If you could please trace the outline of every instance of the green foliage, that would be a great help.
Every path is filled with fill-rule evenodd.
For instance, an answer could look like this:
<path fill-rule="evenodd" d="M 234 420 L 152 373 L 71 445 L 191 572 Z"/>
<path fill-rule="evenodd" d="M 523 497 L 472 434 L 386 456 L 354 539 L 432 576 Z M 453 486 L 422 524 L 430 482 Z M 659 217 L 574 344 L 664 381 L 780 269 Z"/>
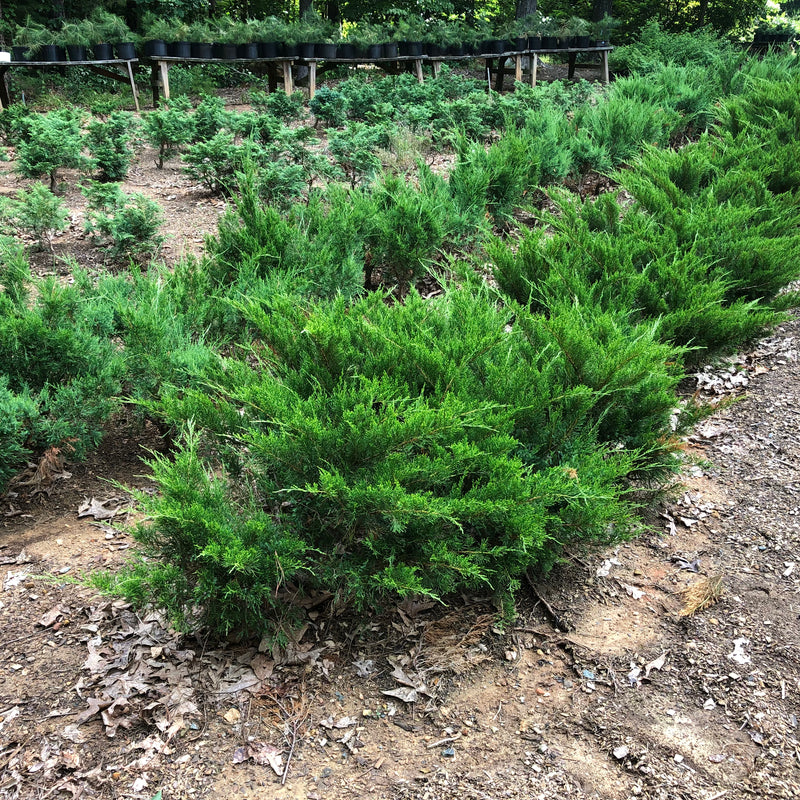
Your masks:
<path fill-rule="evenodd" d="M 184 145 L 193 140 L 195 136 L 195 129 L 194 120 L 188 112 L 190 105 L 188 101 L 182 98 L 176 98 L 163 107 L 145 114 L 142 118 L 144 139 L 159 151 L 156 163 L 158 169 L 163 169 L 165 159 L 170 158 L 178 154 Z"/>
<path fill-rule="evenodd" d="M 721 37 L 710 26 L 696 30 L 678 32 L 664 30 L 658 18 L 653 18 L 643 26 L 635 43 L 616 48 L 609 56 L 609 63 L 612 69 L 643 73 L 659 71 L 664 64 L 673 63 L 679 65 L 696 64 L 711 71 L 741 62 L 741 55 L 730 41 Z"/>
<path fill-rule="evenodd" d="M 79 119 L 74 112 L 65 110 L 27 116 L 19 120 L 20 137 L 17 146 L 17 169 L 23 177 L 36 178 L 46 175 L 50 178 L 50 190 L 56 193 L 58 170 L 64 168 L 84 168 L 87 162 L 82 154 L 83 140 L 80 128 Z"/>
<path fill-rule="evenodd" d="M 331 132 L 329 136 L 329 149 L 350 180 L 352 188 L 356 186 L 359 181 L 371 178 L 380 169 L 381 163 L 375 151 L 380 147 L 385 146 L 388 142 L 388 136 L 385 128 L 352 121 L 341 131 Z"/>
<path fill-rule="evenodd" d="M 787 132 L 785 144 L 776 139 L 767 156 L 760 156 L 763 147 L 752 139 L 757 130 L 768 140 L 782 127 L 766 121 L 777 118 L 770 113 L 768 95 L 777 103 L 795 103 L 791 92 L 774 88 L 748 105 L 735 100 L 722 115 L 728 127 L 741 135 L 722 139 L 707 135 L 675 152 L 650 148 L 616 177 L 637 203 L 623 208 L 610 194 L 581 204 L 566 197 L 559 198 L 559 214 L 545 217 L 552 229 L 533 231 L 514 252 L 502 244 L 492 247 L 496 279 L 505 293 L 540 310 L 549 309 L 559 298 L 571 297 L 581 304 L 621 310 L 630 308 L 640 321 L 660 319 L 660 335 L 667 341 L 692 347 L 685 357 L 693 361 L 708 358 L 708 354 L 735 347 L 765 331 L 781 318 L 775 310 L 786 305 L 779 293 L 800 275 L 800 239 L 794 223 L 797 213 L 797 155 L 792 133 Z"/>
<path fill-rule="evenodd" d="M 250 93 L 251 104 L 257 111 L 269 113 L 277 118 L 285 120 L 295 120 L 301 117 L 303 109 L 303 98 L 302 93 L 296 92 L 291 95 L 287 95 L 283 92 L 266 93 L 255 91 Z"/>
<path fill-rule="evenodd" d="M 462 210 L 470 210 L 480 216 L 487 213 L 497 226 L 503 224 L 511 218 L 513 210 L 520 205 L 524 192 L 539 183 L 538 164 L 528 156 L 525 138 L 520 133 L 512 129 L 497 143 L 487 149 L 481 145 L 461 138 L 458 143 L 458 159 L 450 175 L 450 185 L 456 206 Z"/>
<path fill-rule="evenodd" d="M 84 191 L 89 201 L 86 214 L 86 231 L 96 240 L 107 240 L 110 253 L 114 258 L 152 256 L 161 246 L 163 238 L 158 231 L 163 222 L 163 212 L 158 203 L 139 193 L 125 194 L 117 183 L 103 184 L 93 183 Z"/>
<path fill-rule="evenodd" d="M 22 189 L 17 192 L 15 198 L 3 198 L 0 202 L 0 220 L 9 225 L 16 232 L 33 236 L 42 250 L 46 247 L 52 251 L 52 237 L 54 233 L 65 230 L 68 224 L 69 212 L 63 202 L 42 184 L 35 184 L 28 190 Z"/>
<path fill-rule="evenodd" d="M 340 91 L 323 86 L 317 91 L 315 95 L 309 102 L 309 108 L 316 118 L 329 127 L 342 125 L 346 119 L 347 102 L 345 97 Z"/>
<path fill-rule="evenodd" d="M 358 210 L 364 222 L 365 240 L 370 268 L 382 272 L 384 284 L 396 283 L 403 287 L 421 275 L 437 254 L 445 236 L 447 206 L 443 205 L 436 197 L 431 197 L 417 191 L 404 180 L 391 176 L 385 176 L 381 182 L 376 184 L 372 192 L 360 195 L 360 202 L 364 204 Z"/>
<path fill-rule="evenodd" d="M 5 143 L 10 146 L 15 145 L 19 140 L 21 133 L 25 126 L 24 120 L 30 116 L 32 112 L 29 106 L 23 103 L 14 102 L 0 114 L 0 133 Z"/>
<path fill-rule="evenodd" d="M 623 402 L 642 410 L 652 430 L 668 423 L 672 380 L 663 365 L 670 351 L 642 330 L 633 335 L 621 316 L 574 314 L 547 321 L 522 310 L 495 307 L 484 290 L 452 288 L 441 298 L 428 302 L 412 293 L 403 306 L 389 306 L 379 294 L 350 305 L 342 301 L 308 306 L 286 296 L 247 307 L 267 356 L 260 366 L 227 359 L 207 380 L 212 390 L 170 393 L 153 409 L 169 420 L 195 420 L 205 433 L 190 432 L 174 464 L 162 459 L 153 464 L 166 499 L 143 499 L 151 522 L 137 532 L 152 566 L 142 563 L 120 584 L 130 595 L 152 599 L 188 625 L 197 620 L 220 632 L 269 629 L 286 611 L 279 590 L 289 578 L 301 593 L 325 586 L 361 606 L 399 595 L 443 596 L 453 591 L 492 588 L 502 597 L 528 566 L 550 560 L 575 536 L 601 540 L 625 529 L 630 511 L 621 482 L 636 459 L 621 443 L 632 419 L 613 416 Z M 598 443 L 598 426 L 607 419 L 615 450 Z M 217 451 L 228 468 L 222 473 L 203 453 Z M 507 328 L 514 313 L 521 324 Z"/>
<path fill-rule="evenodd" d="M 205 143 L 211 140 L 224 130 L 229 130 L 232 126 L 233 113 L 226 110 L 224 99 L 213 95 L 204 95 L 193 114 L 193 142 L 198 143 Z"/>
<path fill-rule="evenodd" d="M 100 170 L 99 179 L 103 181 L 121 181 L 127 176 L 134 154 L 133 143 L 137 134 L 138 122 L 132 113 L 123 111 L 114 111 L 106 121 L 92 120 L 88 127 L 87 146 L 91 156 L 94 168 Z"/>
<path fill-rule="evenodd" d="M 258 160 L 261 151 L 258 145 L 250 140 L 246 140 L 240 144 L 234 144 L 234 134 L 223 131 L 219 131 L 207 141 L 200 141 L 188 147 L 182 158 L 185 173 L 199 182 L 212 193 L 231 193 L 235 185 L 235 174 L 242 169 L 246 161 Z"/>
<path fill-rule="evenodd" d="M 0 493 L 2 493 L 10 479 L 24 462 L 30 452 L 26 446 L 29 431 L 38 415 L 38 408 L 28 393 L 16 394 L 8 390 L 8 378 L 0 374 Z"/>
<path fill-rule="evenodd" d="M 20 250 L 6 250 L 5 265 L 0 275 L 4 291 L 0 296 L 0 364 L 4 365 L 0 379 L 0 465 L 0 492 L 26 454 L 38 452 L 52 446 L 63 447 L 75 457 L 80 457 L 99 442 L 103 423 L 118 406 L 122 365 L 121 357 L 109 338 L 109 317 L 86 293 L 86 281 L 79 272 L 73 287 L 60 287 L 54 279 L 37 283 L 34 303 L 27 302 L 29 271 Z"/>

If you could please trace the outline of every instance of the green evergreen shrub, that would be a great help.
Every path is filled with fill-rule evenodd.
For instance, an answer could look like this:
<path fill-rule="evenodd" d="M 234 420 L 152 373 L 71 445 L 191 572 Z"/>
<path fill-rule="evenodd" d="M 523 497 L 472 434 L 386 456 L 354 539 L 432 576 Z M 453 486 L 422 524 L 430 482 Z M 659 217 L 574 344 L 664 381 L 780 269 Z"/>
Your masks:
<path fill-rule="evenodd" d="M 457 161 L 450 174 L 449 181 L 455 204 L 458 208 L 465 210 L 476 207 L 491 217 L 497 226 L 507 222 L 521 202 L 525 192 L 539 183 L 539 165 L 531 158 L 526 146 L 526 139 L 511 127 L 500 140 L 487 149 L 460 136 L 457 145 Z"/>
<path fill-rule="evenodd" d="M 123 365 L 121 356 L 110 340 L 110 317 L 88 290 L 89 283 L 79 271 L 74 286 L 62 287 L 53 279 L 36 283 L 35 301 L 29 302 L 29 274 L 20 249 L 7 251 L 14 266 L 5 265 L 0 275 L 4 291 L 0 295 L 0 362 L 4 367 L 0 379 L 0 450 L 5 455 L 0 460 L 0 492 L 27 453 L 38 453 L 52 446 L 62 447 L 74 458 L 81 458 L 100 441 L 103 423 L 118 408 Z"/>
<path fill-rule="evenodd" d="M 279 591 L 290 581 L 296 594 L 326 587 L 361 606 L 399 595 L 443 596 L 451 592 L 491 587 L 501 597 L 514 588 L 527 567 L 552 561 L 566 541 L 576 538 L 606 540 L 625 531 L 630 511 L 622 481 L 636 462 L 622 435 L 630 420 L 611 421 L 627 390 L 649 418 L 667 419 L 673 381 L 664 364 L 671 351 L 643 330 L 632 331 L 621 317 L 605 315 L 556 320 L 530 316 L 523 309 L 494 307 L 485 291 L 463 287 L 429 302 L 412 293 L 403 306 L 390 306 L 376 293 L 350 305 L 343 301 L 308 306 L 287 295 L 250 305 L 247 313 L 258 327 L 262 365 L 227 359 L 208 378 L 205 391 L 171 392 L 150 409 L 172 421 L 197 421 L 173 463 L 161 458 L 153 465 L 163 494 L 143 499 L 149 521 L 136 533 L 148 558 L 117 583 L 120 590 L 163 607 L 187 627 L 200 622 L 219 632 L 273 630 L 287 612 Z M 598 444 L 597 426 L 608 419 L 613 448 Z M 209 454 L 219 453 L 225 471 Z"/>
<path fill-rule="evenodd" d="M 616 47 L 609 56 L 609 65 L 616 71 L 626 71 L 643 73 L 659 71 L 665 63 L 674 63 L 679 65 L 696 64 L 704 67 L 709 71 L 716 69 L 734 69 L 743 59 L 743 55 L 729 40 L 722 37 L 709 27 L 679 33 L 664 30 L 657 19 L 652 19 L 643 26 L 635 43 Z"/>
<path fill-rule="evenodd" d="M 437 198 L 422 194 L 404 180 L 387 174 L 370 192 L 358 195 L 361 205 L 358 211 L 363 221 L 367 251 L 366 258 L 371 268 L 381 272 L 385 284 L 397 284 L 402 288 L 422 274 L 427 266 L 432 262 L 442 244 L 445 232 L 447 207 L 437 202 Z"/>
<path fill-rule="evenodd" d="M 322 86 L 308 103 L 311 113 L 328 127 L 343 125 L 347 117 L 347 102 L 345 97 L 340 91 Z"/>
<path fill-rule="evenodd" d="M 371 178 L 380 168 L 381 164 L 376 152 L 379 147 L 385 147 L 388 143 L 388 133 L 383 126 L 371 126 L 358 122 L 349 122 L 342 131 L 332 131 L 329 136 L 329 149 L 349 179 L 352 189 L 361 181 Z"/>
<path fill-rule="evenodd" d="M 216 194 L 230 194 L 235 188 L 236 174 L 243 169 L 246 162 L 261 163 L 267 155 L 261 146 L 249 139 L 245 139 L 239 144 L 234 144 L 234 134 L 224 131 L 219 131 L 206 141 L 200 141 L 189 146 L 182 156 L 185 174 L 198 181 L 209 191 Z"/>
<path fill-rule="evenodd" d="M 0 496 L 3 492 L 9 481 L 23 464 L 30 451 L 26 445 L 30 429 L 38 416 L 38 408 L 32 398 L 26 393 L 19 394 L 11 392 L 8 388 L 8 378 L 0 373 Z"/>
<path fill-rule="evenodd" d="M 172 157 L 180 153 L 183 146 L 194 139 L 195 135 L 194 119 L 188 112 L 191 106 L 187 98 L 175 98 L 163 107 L 147 113 L 142 118 L 143 134 L 146 141 L 158 150 L 156 165 L 158 169 L 163 169 L 165 159 Z"/>
<path fill-rule="evenodd" d="M 95 169 L 99 170 L 99 180 L 104 181 L 121 181 L 126 177 L 134 156 L 133 144 L 137 135 L 138 122 L 132 113 L 123 111 L 115 111 L 104 121 L 92 120 L 88 126 L 87 145 Z"/>
<path fill-rule="evenodd" d="M 194 128 L 192 142 L 197 143 L 207 142 L 224 130 L 229 130 L 235 126 L 233 113 L 226 110 L 224 100 L 214 95 L 203 95 L 195 110 L 192 119 Z"/>
<path fill-rule="evenodd" d="M 85 229 L 97 242 L 106 240 L 112 258 L 151 256 L 160 249 L 163 239 L 158 230 L 163 223 L 163 211 L 158 203 L 139 193 L 124 193 L 116 183 L 102 184 L 94 182 L 83 191 L 89 201 L 86 214 Z"/>
<path fill-rule="evenodd" d="M 18 233 L 30 235 L 35 238 L 39 247 L 53 251 L 52 238 L 54 233 L 65 230 L 68 226 L 69 212 L 63 201 L 41 184 L 34 184 L 31 188 L 18 190 L 15 198 L 1 198 L 0 203 L 0 219 Z"/>
<path fill-rule="evenodd" d="M 88 161 L 82 153 L 83 139 L 78 118 L 72 111 L 53 111 L 46 114 L 33 114 L 21 119 L 20 138 L 17 144 L 17 169 L 23 177 L 36 178 L 46 175 L 49 179 L 50 190 L 55 194 L 58 184 L 58 171 L 63 168 L 86 168 Z"/>
<path fill-rule="evenodd" d="M 268 113 L 282 120 L 293 120 L 298 119 L 302 116 L 303 108 L 303 96 L 301 92 L 295 92 L 291 95 L 281 92 L 266 93 L 255 91 L 250 93 L 250 102 L 254 109 L 262 113 Z"/>

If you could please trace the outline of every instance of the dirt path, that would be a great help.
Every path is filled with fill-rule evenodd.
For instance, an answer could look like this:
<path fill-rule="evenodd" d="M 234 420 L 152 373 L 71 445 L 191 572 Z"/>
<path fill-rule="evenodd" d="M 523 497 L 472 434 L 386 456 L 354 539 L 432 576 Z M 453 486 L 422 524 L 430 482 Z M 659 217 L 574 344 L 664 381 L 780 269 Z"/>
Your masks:
<path fill-rule="evenodd" d="M 800 320 L 793 320 L 730 369 L 751 377 L 746 396 L 702 424 L 687 445 L 694 460 L 677 501 L 663 506 L 641 538 L 605 553 L 585 555 L 522 595 L 515 629 L 501 632 L 489 601 L 470 597 L 449 611 L 409 603 L 371 619 L 331 612 L 322 596 L 291 646 L 272 650 L 267 642 L 220 646 L 167 633 L 156 616 L 137 616 L 122 603 L 110 603 L 67 579 L 120 561 L 131 539 L 90 516 L 77 518 L 83 500 L 115 498 L 104 507 L 126 516 L 126 494 L 106 483 L 109 478 L 146 489 L 149 483 L 137 456 L 159 442 L 153 430 L 119 419 L 103 447 L 86 465 L 75 465 L 34 498 L 24 486 L 0 506 L 0 572 L 0 797 L 152 797 L 161 789 L 163 798 L 432 798 L 690 798 L 694 800 L 800 797 L 800 751 L 798 747 L 800 533 L 798 408 Z M 691 616 L 680 616 L 684 588 L 718 577 L 724 588 L 720 601 Z M 724 390 L 725 371 L 703 382 Z"/>

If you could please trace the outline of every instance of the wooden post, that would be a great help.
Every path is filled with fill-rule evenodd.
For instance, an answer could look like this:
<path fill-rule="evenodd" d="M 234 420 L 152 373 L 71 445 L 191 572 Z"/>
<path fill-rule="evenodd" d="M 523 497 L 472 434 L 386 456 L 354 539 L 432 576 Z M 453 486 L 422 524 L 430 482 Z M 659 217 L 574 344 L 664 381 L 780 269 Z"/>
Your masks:
<path fill-rule="evenodd" d="M 422 59 L 415 59 L 413 63 L 414 63 L 414 70 L 418 81 L 421 85 L 424 81 Z"/>
<path fill-rule="evenodd" d="M 515 81 L 521 82 L 522 78 L 522 56 L 518 53 L 515 57 Z"/>
<path fill-rule="evenodd" d="M 440 73 L 441 66 L 441 62 L 439 61 L 434 61 L 432 62 L 433 72 L 434 78 L 438 78 Z"/>
<path fill-rule="evenodd" d="M 8 67 L 0 67 L 0 108 L 4 109 L 9 107 L 11 104 L 7 82 L 7 77 Z"/>
<path fill-rule="evenodd" d="M 277 89 L 277 70 L 275 62 L 268 62 L 267 66 L 268 84 L 268 92 L 271 93 L 275 92 Z"/>
<path fill-rule="evenodd" d="M 608 84 L 610 79 L 609 72 L 609 50 L 604 50 L 601 54 L 602 80 L 603 79 L 604 84 Z"/>
<path fill-rule="evenodd" d="M 309 100 L 313 99 L 316 91 L 317 63 L 316 61 L 308 61 L 309 75 Z"/>
<path fill-rule="evenodd" d="M 136 112 L 140 111 L 138 92 L 135 81 L 134 73 L 131 61 L 125 61 L 133 96 Z"/>
<path fill-rule="evenodd" d="M 575 52 L 570 52 L 568 56 L 568 79 L 573 79 L 574 77 L 576 63 L 577 53 Z"/>
<path fill-rule="evenodd" d="M 287 95 L 288 96 L 292 95 L 294 90 L 292 72 L 292 61 L 282 61 L 281 63 L 283 71 L 284 83 L 284 88 Z"/>
<path fill-rule="evenodd" d="M 532 54 L 531 66 L 530 79 L 530 83 L 532 88 L 536 86 L 537 79 L 538 61 L 539 57 L 537 52 Z"/>
<path fill-rule="evenodd" d="M 495 86 L 494 88 L 496 92 L 501 93 L 503 89 L 504 76 L 505 70 L 506 58 L 501 55 L 498 59 L 498 67 L 495 80 Z"/>
<path fill-rule="evenodd" d="M 169 63 L 164 61 L 159 61 L 158 64 L 161 87 L 165 101 L 170 99 L 169 79 L 168 76 L 169 67 Z"/>

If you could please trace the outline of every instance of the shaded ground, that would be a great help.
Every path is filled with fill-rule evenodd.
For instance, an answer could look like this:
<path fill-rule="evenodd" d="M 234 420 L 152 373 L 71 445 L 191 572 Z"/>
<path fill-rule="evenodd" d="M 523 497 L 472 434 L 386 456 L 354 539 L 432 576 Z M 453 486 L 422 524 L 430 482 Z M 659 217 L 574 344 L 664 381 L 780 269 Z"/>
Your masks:
<path fill-rule="evenodd" d="M 318 597 L 286 648 L 256 641 L 222 645 L 168 632 L 157 615 L 142 615 L 73 581 L 91 569 L 112 568 L 130 554 L 131 538 L 114 525 L 136 517 L 128 488 L 151 490 L 142 453 L 163 447 L 156 430 L 126 412 L 114 421 L 102 446 L 85 464 L 53 463 L 48 470 L 28 471 L 0 503 L 0 798 L 78 797 L 131 798 L 295 798 L 341 800 L 366 796 L 404 800 L 499 800 L 503 798 L 646 798 L 703 800 L 800 797 L 800 753 L 797 728 L 800 686 L 800 430 L 798 409 L 800 320 L 794 318 L 748 354 L 701 374 L 696 388 L 707 397 L 742 397 L 702 424 L 687 443 L 687 471 L 672 501 L 653 511 L 640 538 L 608 552 L 578 553 L 546 579 L 522 588 L 515 625 L 501 631 L 496 610 L 486 598 L 464 597 L 449 609 L 409 602 L 368 619 L 330 606 L 327 596 Z M 145 191 L 167 207 L 172 256 L 202 245 L 202 230 L 213 230 L 223 202 L 203 195 L 173 165 L 157 172 L 145 151 L 125 188 Z M 65 197 L 76 218 L 56 248 L 91 269 L 103 256 L 81 239 L 80 194 L 71 187 Z M 36 261 L 37 272 L 55 271 L 68 279 L 69 269 L 47 256 Z M 4 192 L 18 185 L 9 172 L 0 178 Z M 712 604 L 690 616 L 681 611 L 706 600 Z"/>

